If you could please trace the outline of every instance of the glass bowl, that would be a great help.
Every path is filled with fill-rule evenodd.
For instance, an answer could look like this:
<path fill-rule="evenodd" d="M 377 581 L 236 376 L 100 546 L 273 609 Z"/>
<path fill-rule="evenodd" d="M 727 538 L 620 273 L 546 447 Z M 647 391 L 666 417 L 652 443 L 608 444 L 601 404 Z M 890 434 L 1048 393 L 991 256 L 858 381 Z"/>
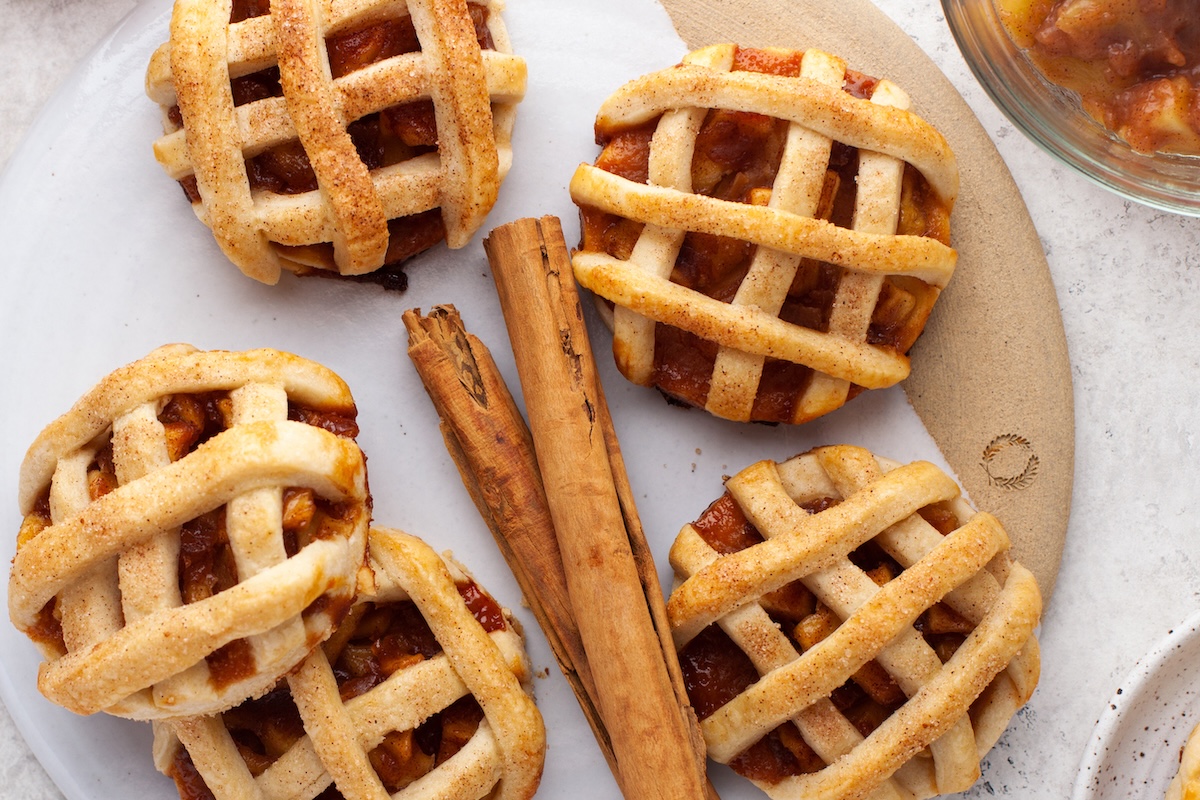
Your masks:
<path fill-rule="evenodd" d="M 1075 94 L 1046 80 L 1029 58 L 1009 37 L 992 0 L 941 0 L 951 32 L 965 59 L 981 85 L 1012 123 L 1051 155 L 1102 186 L 1128 199 L 1171 212 L 1200 217 L 1200 157 L 1161 153 L 1147 155 L 1135 151 L 1085 112 Z"/>

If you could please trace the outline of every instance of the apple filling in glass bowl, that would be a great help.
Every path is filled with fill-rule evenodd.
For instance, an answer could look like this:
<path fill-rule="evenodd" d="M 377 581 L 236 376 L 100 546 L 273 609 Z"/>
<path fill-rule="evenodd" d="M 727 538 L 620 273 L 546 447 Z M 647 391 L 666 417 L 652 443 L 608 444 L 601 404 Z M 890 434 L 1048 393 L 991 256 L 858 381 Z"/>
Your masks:
<path fill-rule="evenodd" d="M 999 14 L 1010 35 L 1051 82 L 1078 93 L 1084 109 L 1140 153 L 1169 152 L 1200 155 L 1200 19 L 1195 2 L 1187 0 L 998 0 Z"/>

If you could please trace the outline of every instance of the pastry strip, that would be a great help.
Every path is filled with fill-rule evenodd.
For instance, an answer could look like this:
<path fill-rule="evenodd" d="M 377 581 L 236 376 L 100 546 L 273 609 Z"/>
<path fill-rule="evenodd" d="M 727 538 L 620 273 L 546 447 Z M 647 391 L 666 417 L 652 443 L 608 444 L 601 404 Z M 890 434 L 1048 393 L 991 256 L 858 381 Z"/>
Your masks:
<path fill-rule="evenodd" d="M 192 459 L 176 461 L 136 482 L 113 490 L 76 515 L 47 529 L 21 548 L 14 560 L 10 586 L 10 612 L 18 626 L 33 624 L 35 615 L 53 596 L 89 566 L 118 555 L 126 546 L 139 543 L 222 505 L 249 486 L 279 484 L 312 488 L 321 494 L 345 501 L 361 489 L 364 478 L 357 446 L 299 422 L 252 423 L 196 450 Z"/>
<path fill-rule="evenodd" d="M 936 240 L 912 235 L 884 235 L 849 230 L 825 221 L 808 218 L 770 207 L 753 206 L 637 183 L 589 165 L 578 166 L 569 187 L 577 201 L 603 211 L 655 225 L 674 227 L 737 239 L 865 272 L 912 276 L 940 288 L 948 283 L 956 264 L 956 251 Z"/>
<path fill-rule="evenodd" d="M 162 347 L 153 355 L 113 371 L 74 404 L 70 410 L 45 428 L 30 447 L 22 465 L 19 504 L 22 514 L 28 514 L 39 492 L 49 480 L 57 460 L 103 434 L 112 421 L 142 404 L 168 395 L 229 390 L 251 382 L 278 383 L 296 403 L 322 410 L 345 414 L 354 412 L 354 401 L 346 384 L 332 372 L 315 363 L 291 354 L 273 350 L 253 350 L 241 352 L 199 351 L 166 355 Z"/>
<path fill-rule="evenodd" d="M 434 105 L 438 131 L 438 144 L 443 180 L 441 203 L 448 247 L 463 247 L 496 201 L 500 182 L 496 141 L 484 67 L 469 16 L 454 12 L 464 4 L 463 0 L 409 0 L 408 6 L 425 54 L 431 65 L 429 93 Z"/>
<path fill-rule="evenodd" d="M 656 128 L 650 152 L 648 168 L 648 184 L 690 193 L 692 187 L 691 167 L 696 137 L 708 110 L 700 108 L 681 108 L 665 113 Z M 618 304 L 613 310 L 614 352 L 619 353 L 626 373 L 636 382 L 649 383 L 653 369 L 655 320 Z M 669 279 L 686 231 L 678 228 L 650 224 L 644 227 L 630 256 L 629 262 L 659 279 Z M 732 66 L 732 51 L 709 49 L 686 55 L 685 62 L 699 64 L 712 69 L 727 70 Z"/>
<path fill-rule="evenodd" d="M 265 235 L 255 225 L 256 216 L 238 133 L 234 124 L 234 106 L 226 57 L 226 32 L 231 6 L 230 0 L 218 3 L 207 0 L 182 0 L 174 6 L 171 25 L 171 39 L 177 43 L 170 49 L 170 68 L 176 82 L 194 88 L 177 99 L 181 113 L 192 122 L 188 142 L 189 156 L 194 166 L 198 190 L 207 210 L 207 220 L 222 251 L 247 274 L 265 283 L 276 283 L 280 273 L 280 264 Z"/>
<path fill-rule="evenodd" d="M 763 356 L 791 361 L 850 380 L 867 388 L 882 388 L 896 384 L 909 374 L 909 359 L 888 349 L 827 336 L 818 331 L 786 323 L 755 308 L 734 306 L 690 291 L 664 279 L 658 279 L 615 259 L 596 253 L 577 253 L 574 259 L 576 277 L 585 288 L 656 321 L 689 331 L 724 346 Z"/>
<path fill-rule="evenodd" d="M 339 272 L 352 276 L 376 270 L 383 265 L 388 243 L 387 219 L 366 165 L 362 162 L 346 129 L 349 120 L 343 117 L 327 66 L 328 58 L 322 33 L 321 4 L 308 0 L 273 0 L 270 15 L 275 28 L 280 82 L 288 102 L 289 114 L 312 167 L 332 221 L 334 256 Z"/>
<path fill-rule="evenodd" d="M 816 218 L 826 178 L 825 170 L 812 167 L 829 163 L 833 140 L 794 122 L 789 124 L 784 150 L 768 204 L 803 217 Z M 755 396 L 748 388 L 759 386 L 765 357 L 723 346 L 716 356 L 706 406 L 709 411 L 719 416 L 733 419 L 750 417 Z M 778 316 L 801 261 L 798 255 L 760 246 L 756 251 L 748 272 L 732 300 L 732 304 L 757 307 L 770 315 Z M 845 63 L 821 51 L 808 50 L 802 59 L 801 76 L 839 87 L 845 78 Z"/>
<path fill-rule="evenodd" d="M 875 234 L 890 235 L 897 229 L 900 209 L 904 162 L 892 156 L 863 150 L 859 154 L 858 189 L 855 195 L 856 204 L 852 224 L 852 230 Z M 849 270 L 838 283 L 826 329 L 828 333 L 854 341 L 865 341 L 883 283 L 883 276 Z M 848 397 L 850 382 L 822 373 L 813 374 L 809 389 L 801 399 L 796 417 L 801 419 L 815 417 L 844 405 Z M 907 109 L 910 98 L 898 87 L 887 81 L 880 81 L 871 97 L 871 103 Z"/>
<path fill-rule="evenodd" d="M 690 106 L 747 111 L 799 123 L 828 137 L 860 149 L 884 153 L 916 166 L 943 200 L 952 202 L 958 191 L 958 176 L 955 159 L 944 137 L 928 123 L 904 109 L 870 103 L 843 92 L 841 88 L 803 77 L 787 77 L 744 71 L 717 73 L 686 64 L 638 78 L 621 87 L 603 103 L 597 115 L 596 128 L 602 131 L 645 122 L 670 109 Z"/>

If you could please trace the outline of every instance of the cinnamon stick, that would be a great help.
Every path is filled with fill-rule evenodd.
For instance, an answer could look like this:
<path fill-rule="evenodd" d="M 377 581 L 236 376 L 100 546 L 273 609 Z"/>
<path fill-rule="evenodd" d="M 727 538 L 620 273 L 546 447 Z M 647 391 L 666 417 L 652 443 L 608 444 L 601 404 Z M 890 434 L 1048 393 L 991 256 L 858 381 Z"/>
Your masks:
<path fill-rule="evenodd" d="M 661 588 L 636 512 L 611 421 L 596 372 L 561 227 L 555 217 L 519 220 L 492 230 L 484 243 L 495 279 L 525 399 L 537 459 L 560 552 L 571 607 L 595 681 L 596 705 L 611 741 L 618 783 L 628 800 L 702 798 L 711 790 L 706 781 L 702 740 L 684 690 L 667 626 Z"/>
<path fill-rule="evenodd" d="M 415 308 L 402 316 L 409 335 L 408 353 L 439 415 L 442 436 L 469 493 L 492 533 L 540 627 L 544 631 L 558 665 L 575 694 L 611 769 L 616 770 L 610 740 L 595 705 L 595 686 L 569 602 L 564 573 L 549 509 L 536 463 L 531 435 L 487 347 L 466 329 L 454 306 L 435 306 L 426 317 Z"/>

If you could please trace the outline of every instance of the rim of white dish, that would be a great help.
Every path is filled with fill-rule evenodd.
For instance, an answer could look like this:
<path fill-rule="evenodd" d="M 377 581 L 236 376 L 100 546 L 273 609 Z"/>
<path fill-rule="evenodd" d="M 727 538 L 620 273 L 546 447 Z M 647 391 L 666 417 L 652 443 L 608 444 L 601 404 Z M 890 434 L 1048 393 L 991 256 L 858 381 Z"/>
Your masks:
<path fill-rule="evenodd" d="M 1200 635 L 1200 610 L 1172 628 L 1134 667 L 1109 699 L 1094 728 L 1084 753 L 1072 792 L 1072 800 L 1092 800 L 1099 797 L 1100 781 L 1107 762 L 1115 755 L 1114 744 L 1120 741 L 1123 733 L 1122 727 L 1130 722 L 1126 709 L 1136 706 L 1154 691 L 1154 679 L 1168 669 L 1172 660 L 1184 658 L 1183 645 Z M 1200 678 L 1195 683 L 1200 693 Z"/>

